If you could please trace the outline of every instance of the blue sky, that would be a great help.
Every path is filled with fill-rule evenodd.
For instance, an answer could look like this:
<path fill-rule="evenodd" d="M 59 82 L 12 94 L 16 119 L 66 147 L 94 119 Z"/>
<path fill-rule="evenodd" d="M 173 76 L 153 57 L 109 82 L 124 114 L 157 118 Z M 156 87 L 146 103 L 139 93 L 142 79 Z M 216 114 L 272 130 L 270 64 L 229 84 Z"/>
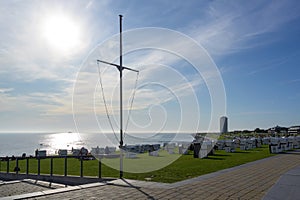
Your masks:
<path fill-rule="evenodd" d="M 76 130 L 73 118 L 72 98 L 79 72 L 93 49 L 117 33 L 119 27 L 118 14 L 124 15 L 124 30 L 149 27 L 159 27 L 180 32 L 191 38 L 205 49 L 219 70 L 226 91 L 226 110 L 223 114 L 229 116 L 229 130 L 243 129 L 268 128 L 276 125 L 287 126 L 300 125 L 300 70 L 299 66 L 300 58 L 300 3 L 296 1 L 262 1 L 165 1 L 7 1 L 1 0 L 0 6 L 0 131 L 39 131 L 48 132 Z M 138 87 L 129 131 L 178 131 L 178 123 L 182 122 L 180 131 L 185 132 L 206 131 L 211 117 L 211 99 L 210 92 L 203 79 L 193 77 L 194 72 L 183 59 L 177 60 L 167 53 L 144 50 L 136 53 L 130 53 L 123 58 L 126 65 L 144 64 L 148 70 L 140 71 L 140 83 L 146 80 L 151 82 L 151 76 L 155 81 L 168 86 L 163 89 L 159 86 Z M 95 116 L 95 112 L 80 106 L 81 131 L 99 131 L 88 116 Z M 103 125 L 103 130 L 110 131 L 100 96 L 96 103 L 96 115 L 99 123 Z M 136 75 L 127 74 L 128 88 L 125 88 L 125 100 L 129 100 Z M 177 70 L 185 79 L 185 85 L 176 73 L 169 77 L 163 71 L 165 65 Z M 117 71 L 106 74 L 112 82 L 105 86 L 107 90 L 116 89 L 118 81 L 107 75 L 117 76 Z M 117 106 L 111 106 L 110 114 L 114 116 L 113 128 L 118 129 L 118 115 Z M 190 119 L 180 113 L 180 103 L 190 105 L 183 108 L 191 115 Z M 106 94 L 108 100 L 117 105 L 118 96 Z M 193 121 L 198 109 L 201 115 L 199 123 Z M 91 85 L 92 90 L 101 93 L 99 86 Z M 178 92 L 178 94 L 164 91 L 167 89 Z M 185 91 L 186 83 L 191 84 L 190 88 Z M 152 67 L 154 59 L 158 65 Z M 185 120 L 180 119 L 184 116 Z"/>

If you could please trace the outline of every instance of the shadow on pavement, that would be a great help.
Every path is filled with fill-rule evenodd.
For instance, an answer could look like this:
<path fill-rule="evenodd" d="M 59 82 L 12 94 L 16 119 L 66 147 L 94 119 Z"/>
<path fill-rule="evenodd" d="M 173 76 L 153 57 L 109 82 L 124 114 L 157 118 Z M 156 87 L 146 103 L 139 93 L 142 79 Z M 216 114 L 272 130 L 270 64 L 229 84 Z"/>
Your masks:
<path fill-rule="evenodd" d="M 124 179 L 122 178 L 121 180 L 125 182 L 126 184 L 132 188 L 134 188 L 146 196 L 147 196 L 148 199 L 154 200 L 156 199 L 147 193 L 140 189 L 140 187 L 135 186 L 130 183 Z"/>

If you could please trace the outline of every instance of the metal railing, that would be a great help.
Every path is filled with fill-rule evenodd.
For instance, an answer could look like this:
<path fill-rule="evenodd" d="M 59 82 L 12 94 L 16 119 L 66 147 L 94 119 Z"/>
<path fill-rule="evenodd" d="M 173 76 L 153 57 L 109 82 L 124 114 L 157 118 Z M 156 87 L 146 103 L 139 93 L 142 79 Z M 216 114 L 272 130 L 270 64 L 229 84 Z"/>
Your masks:
<path fill-rule="evenodd" d="M 56 156 L 51 156 L 23 157 L 13 157 L 15 156 L 9 157 L 0 157 L 0 172 L 4 173 L 3 172 L 2 168 L 3 162 L 5 163 L 6 161 L 6 170 L 5 170 L 7 174 L 10 173 L 14 173 L 17 175 L 20 173 L 20 169 L 19 162 L 21 160 L 26 160 L 26 167 L 25 174 L 27 175 L 34 174 L 36 173 L 30 173 L 30 159 L 36 159 L 37 161 L 37 175 L 40 176 L 41 174 L 41 160 L 44 159 L 50 159 L 50 168 L 49 174 L 51 178 L 54 175 L 53 172 L 54 167 L 53 162 L 54 159 L 58 159 L 59 158 L 64 159 L 64 169 L 63 174 L 64 176 L 68 176 L 68 159 L 73 158 L 79 159 L 80 160 L 80 164 L 79 171 L 80 177 L 84 177 L 84 168 L 83 161 L 86 160 L 94 160 L 95 158 L 94 156 L 90 155 L 75 156 L 71 155 L 66 156 L 62 156 L 54 155 Z M 98 178 L 102 178 L 102 166 L 100 158 L 98 161 Z M 15 160 L 15 165 L 14 172 L 10 171 L 10 163 Z"/>

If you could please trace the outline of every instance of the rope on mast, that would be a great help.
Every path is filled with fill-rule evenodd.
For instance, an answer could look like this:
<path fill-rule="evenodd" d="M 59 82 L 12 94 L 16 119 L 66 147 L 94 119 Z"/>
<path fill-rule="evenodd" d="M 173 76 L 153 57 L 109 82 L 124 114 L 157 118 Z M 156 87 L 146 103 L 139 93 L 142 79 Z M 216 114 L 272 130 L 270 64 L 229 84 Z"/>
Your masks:
<path fill-rule="evenodd" d="M 116 139 L 118 140 L 118 138 L 117 137 L 111 121 L 109 113 L 107 106 L 106 99 L 104 93 L 104 89 L 102 81 L 101 73 L 99 65 L 99 62 L 97 62 L 98 70 L 99 81 L 100 83 L 102 93 L 102 97 L 105 107 L 106 114 L 111 128 L 114 134 Z"/>
<path fill-rule="evenodd" d="M 129 114 L 128 115 L 126 124 L 124 132 L 124 137 L 125 139 L 125 134 L 127 130 L 129 122 L 130 117 L 132 110 L 134 99 L 136 93 L 138 80 L 139 76 L 139 71 L 137 71 L 137 76 L 135 81 L 135 85 L 133 93 L 130 104 Z"/>
<path fill-rule="evenodd" d="M 118 142 L 120 142 L 120 141 L 117 136 L 113 126 L 112 121 L 110 117 L 109 111 L 107 106 L 107 102 L 105 97 L 103 84 L 102 81 L 101 70 L 99 66 L 99 62 L 106 63 L 104 64 L 109 64 L 113 65 L 110 63 L 108 63 L 104 61 L 97 60 L 97 64 L 99 80 L 101 88 L 103 102 L 105 107 L 106 115 L 108 119 L 108 121 L 115 137 Z M 136 72 L 137 74 L 136 78 L 135 83 L 134 89 L 132 97 L 130 101 L 130 105 L 129 114 L 128 113 L 125 129 L 123 134 L 125 139 L 125 135 L 128 128 L 130 117 L 132 112 L 133 104 L 135 96 L 137 89 L 138 82 L 139 76 L 139 71 L 137 70 L 130 70 Z M 127 68 L 126 66 L 125 68 Z"/>

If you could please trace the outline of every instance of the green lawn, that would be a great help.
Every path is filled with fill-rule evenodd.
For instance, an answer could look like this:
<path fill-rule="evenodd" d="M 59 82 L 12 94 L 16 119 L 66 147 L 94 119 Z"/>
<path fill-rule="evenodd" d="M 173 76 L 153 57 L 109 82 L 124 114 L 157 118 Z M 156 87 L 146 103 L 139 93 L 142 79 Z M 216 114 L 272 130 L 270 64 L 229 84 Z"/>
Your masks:
<path fill-rule="evenodd" d="M 271 156 L 267 146 L 263 146 L 262 148 L 258 148 L 246 151 L 237 151 L 233 153 L 226 153 L 225 151 L 221 150 L 216 151 L 214 155 L 204 159 L 195 159 L 192 154 L 180 156 L 179 158 L 169 165 L 161 169 L 155 171 L 144 173 L 124 173 L 124 178 L 141 180 L 145 180 L 145 178 L 149 178 L 153 181 L 171 183 L 195 177 L 209 173 L 232 167 Z M 161 151 L 159 157 L 151 157 L 146 154 L 140 156 L 136 159 L 124 159 L 124 169 L 136 166 L 138 170 L 147 166 L 145 165 L 153 165 L 154 162 L 158 163 L 168 158 L 175 159 L 171 156 L 167 156 Z M 98 160 L 83 161 L 84 167 L 84 176 L 98 176 Z M 73 158 L 69 158 L 67 163 L 68 169 L 68 175 L 80 175 L 80 160 Z M 53 170 L 53 174 L 64 174 L 64 158 L 55 158 L 53 162 L 54 169 Z M 119 177 L 119 171 L 102 164 L 102 177 Z M 41 159 L 41 174 L 50 174 L 50 159 Z M 29 169 L 30 173 L 37 173 L 37 159 L 31 158 L 29 164 Z M 20 173 L 25 173 L 26 169 L 26 160 L 19 160 Z M 117 158 L 103 161 L 105 163 L 111 164 L 112 163 L 118 165 L 119 159 Z M 6 162 L 2 160 L 0 167 L 0 171 L 6 171 Z M 13 171 L 15 165 L 15 161 L 10 161 L 10 171 Z M 175 154 L 174 156 L 179 156 Z"/>

